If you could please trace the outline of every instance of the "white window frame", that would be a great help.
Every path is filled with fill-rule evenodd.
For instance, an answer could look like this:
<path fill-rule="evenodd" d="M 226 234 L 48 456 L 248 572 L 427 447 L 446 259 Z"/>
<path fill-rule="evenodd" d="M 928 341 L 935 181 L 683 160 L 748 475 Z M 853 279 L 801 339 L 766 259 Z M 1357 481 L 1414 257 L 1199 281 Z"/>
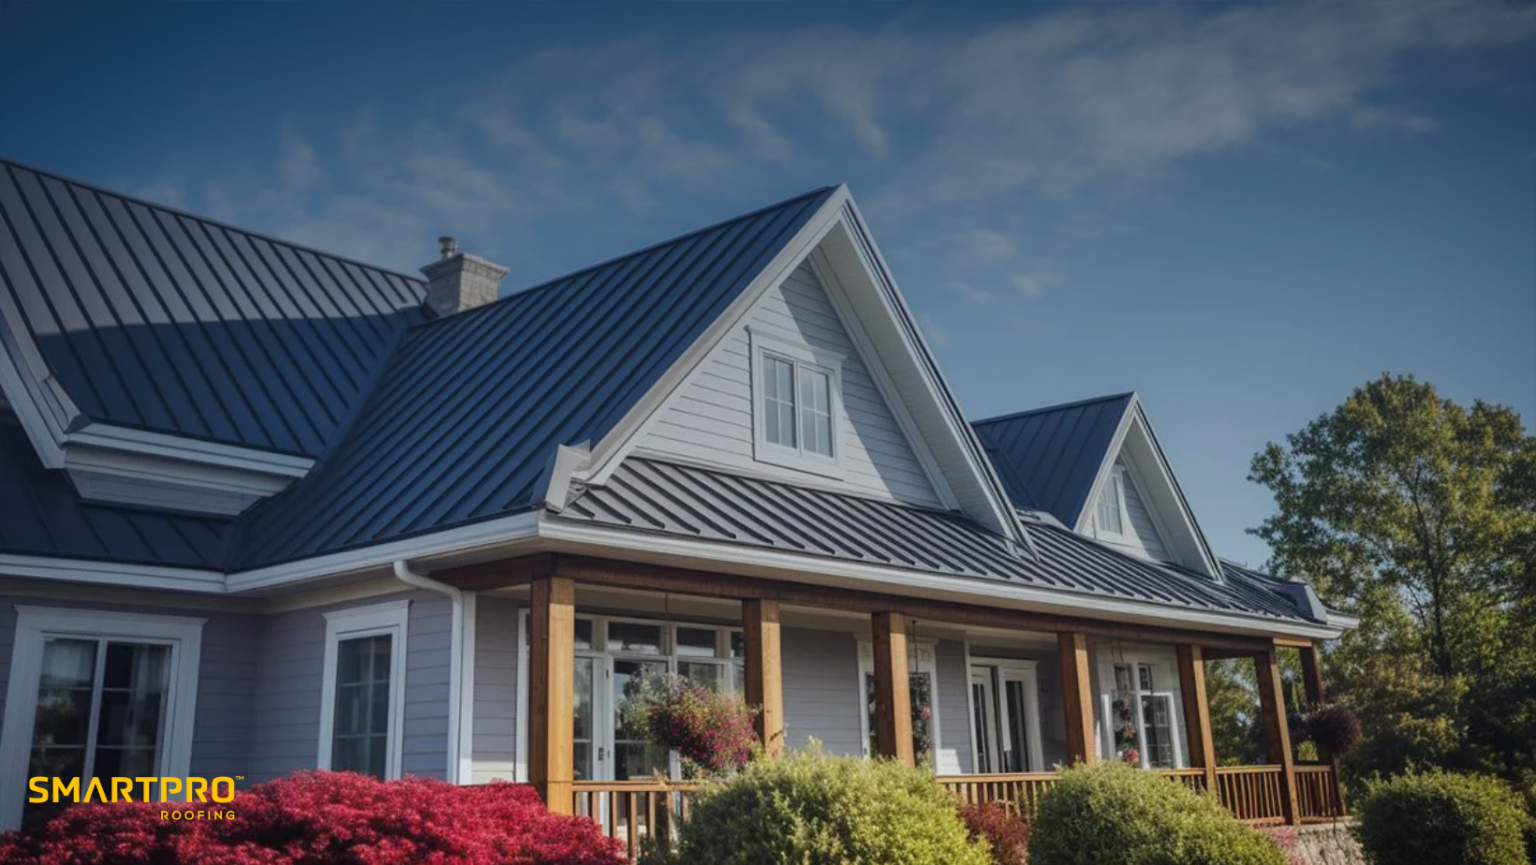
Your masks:
<path fill-rule="evenodd" d="M 908 639 L 909 672 L 925 673 L 929 676 L 933 714 L 932 721 L 934 770 L 942 775 L 946 767 L 940 723 L 940 685 L 937 672 L 936 653 L 937 641 Z M 858 636 L 859 669 L 857 683 L 857 699 L 861 750 L 866 758 L 873 756 L 870 751 L 870 731 L 868 707 L 866 700 L 866 677 L 875 675 L 873 642 L 869 637 Z M 966 688 L 969 693 L 969 679 L 967 675 Z"/>
<path fill-rule="evenodd" d="M 40 677 L 44 642 L 47 637 L 77 637 L 168 645 L 171 649 L 168 693 L 159 770 L 162 777 L 186 777 L 190 772 L 191 747 L 193 743 L 202 631 L 207 619 L 97 610 L 40 607 L 17 605 L 17 618 L 0 744 L 0 778 L 18 779 L 17 783 L 0 784 L 0 829 L 16 829 L 21 821 Z"/>
<path fill-rule="evenodd" d="M 391 636 L 390 690 L 385 779 L 390 780 L 401 777 L 408 630 L 410 600 L 399 601 L 331 611 L 324 614 L 326 621 L 325 653 L 323 667 L 317 767 L 325 771 L 331 768 L 333 743 L 338 651 L 341 641 L 384 635 Z"/>
<path fill-rule="evenodd" d="M 1136 537 L 1131 521 L 1127 503 L 1126 485 L 1131 482 L 1122 466 L 1117 465 L 1112 468 L 1096 501 L 1093 518 L 1096 536 L 1104 539 L 1125 542 L 1135 541 Z M 1116 532 L 1103 525 L 1099 519 L 1099 509 L 1104 497 L 1112 491 L 1115 493 L 1120 519 L 1121 531 Z"/>
<path fill-rule="evenodd" d="M 759 462 L 839 479 L 844 477 L 842 432 L 844 415 L 841 387 L 843 356 L 779 340 L 749 326 L 750 364 L 749 374 L 753 424 L 754 459 Z M 765 427 L 765 396 L 761 377 L 769 357 L 790 363 L 793 367 L 792 377 L 796 391 L 795 416 L 796 448 L 767 442 Z M 829 383 L 829 420 L 832 454 L 828 456 L 805 450 L 800 414 L 803 403 L 799 393 L 800 373 L 803 369 L 826 375 Z"/>
<path fill-rule="evenodd" d="M 1024 683 L 1026 741 L 1018 744 L 1027 756 L 1028 772 L 1045 772 L 1041 734 L 1041 719 L 1039 701 L 1038 661 L 1030 659 L 1008 659 L 974 656 L 967 663 L 972 677 L 982 673 L 988 680 L 988 688 L 997 704 L 1006 714 L 1006 681 L 1016 679 Z M 986 774 L 992 770 L 980 766 L 980 744 L 972 741 L 972 764 L 977 774 Z M 1012 734 L 1009 730 L 995 729 L 997 740 L 994 744 L 997 755 L 1001 755 L 1003 734 Z M 975 708 L 973 699 L 970 704 L 970 722 L 974 728 Z M 999 717 L 992 719 L 992 726 L 997 727 L 1003 719 Z M 967 681 L 968 693 L 972 682 Z"/>
<path fill-rule="evenodd" d="M 1132 685 L 1135 693 L 1132 705 L 1137 723 L 1139 768 L 1151 768 L 1145 741 L 1147 722 L 1143 712 L 1142 700 L 1144 696 L 1167 698 L 1170 712 L 1170 736 L 1175 769 L 1188 768 L 1186 722 L 1183 714 L 1182 691 L 1184 684 L 1180 677 L 1177 661 L 1168 654 L 1142 650 L 1115 652 L 1106 647 L 1101 649 L 1098 666 L 1100 687 L 1099 728 L 1098 746 L 1100 759 L 1113 760 L 1118 759 L 1114 744 L 1114 731 L 1110 722 L 1113 717 L 1113 696 L 1115 688 L 1115 667 L 1122 664 L 1130 667 Z M 1151 667 L 1155 688 L 1148 693 L 1141 689 L 1139 669 L 1143 665 Z M 1163 682 L 1162 687 L 1156 687 L 1156 682 Z"/>

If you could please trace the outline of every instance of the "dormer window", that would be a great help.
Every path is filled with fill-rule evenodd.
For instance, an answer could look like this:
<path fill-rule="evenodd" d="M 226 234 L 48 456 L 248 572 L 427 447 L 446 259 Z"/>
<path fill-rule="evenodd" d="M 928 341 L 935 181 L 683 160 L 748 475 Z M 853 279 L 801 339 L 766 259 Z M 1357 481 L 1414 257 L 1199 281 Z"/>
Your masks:
<path fill-rule="evenodd" d="M 1096 526 L 1100 535 L 1117 536 L 1124 536 L 1128 534 L 1126 528 L 1129 523 L 1129 516 L 1126 509 L 1124 490 L 1125 479 L 1122 468 L 1116 466 L 1107 479 L 1102 493 L 1098 501 L 1096 517 Z"/>
<path fill-rule="evenodd" d="M 759 461 L 824 474 L 839 475 L 839 449 L 837 445 L 837 419 L 840 414 L 840 358 L 799 345 L 785 343 L 751 332 L 754 393 L 755 458 Z"/>

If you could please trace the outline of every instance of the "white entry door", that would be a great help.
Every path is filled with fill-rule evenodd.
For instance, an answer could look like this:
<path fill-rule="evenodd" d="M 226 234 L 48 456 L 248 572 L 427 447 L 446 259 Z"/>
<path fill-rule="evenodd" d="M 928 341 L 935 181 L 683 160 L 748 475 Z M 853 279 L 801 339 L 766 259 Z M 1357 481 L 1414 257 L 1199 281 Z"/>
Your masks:
<path fill-rule="evenodd" d="M 972 701 L 976 772 L 985 773 L 1045 772 L 1041 751 L 1038 700 L 1038 685 L 1034 661 L 998 661 L 973 662 L 971 669 Z"/>

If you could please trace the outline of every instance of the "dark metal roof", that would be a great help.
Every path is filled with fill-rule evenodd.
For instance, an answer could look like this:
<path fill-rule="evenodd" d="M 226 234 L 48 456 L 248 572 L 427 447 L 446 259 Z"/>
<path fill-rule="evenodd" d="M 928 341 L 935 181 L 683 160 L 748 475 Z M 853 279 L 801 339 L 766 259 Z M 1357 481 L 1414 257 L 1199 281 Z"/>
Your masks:
<path fill-rule="evenodd" d="M 1012 414 L 972 423 L 1016 507 L 1049 513 L 1068 526 L 1076 525 L 1116 431 L 1134 395 L 1126 393 Z"/>
<path fill-rule="evenodd" d="M 1296 621 L 1304 619 L 1288 598 L 1253 579 L 1223 586 L 1193 572 L 1132 557 L 1057 526 L 1031 521 L 1027 526 L 1040 556 L 1033 562 L 966 517 L 713 470 L 630 457 L 603 488 L 587 488 L 555 517 L 624 529 L 823 556 L 939 574 L 1014 582 L 1036 588 L 1192 609 Z"/>
<path fill-rule="evenodd" d="M 312 457 L 320 454 L 364 396 L 409 322 L 419 319 L 425 288 L 421 281 L 235 228 L 0 160 L 0 323 L 30 342 L 80 413 L 91 420 Z"/>
<path fill-rule="evenodd" d="M 62 472 L 45 470 L 20 425 L 0 414 L 0 537 L 0 553 L 106 560 L 123 563 L 216 568 L 225 520 L 87 503 L 80 500 Z"/>
<path fill-rule="evenodd" d="M 1024 559 L 1010 550 L 1008 542 L 964 517 L 804 487 L 632 457 L 626 460 L 604 487 L 585 490 L 559 516 L 617 527 L 751 545 L 945 574 L 984 577 L 1025 577 Z"/>
<path fill-rule="evenodd" d="M 496 303 L 414 328 L 403 341 L 375 392 L 340 446 L 290 490 L 266 501 L 245 518 L 235 561 L 240 568 L 276 562 L 472 522 L 527 509 L 539 497 L 558 444 L 597 443 L 724 311 L 834 192 L 828 187 L 613 260 L 510 296 Z"/>

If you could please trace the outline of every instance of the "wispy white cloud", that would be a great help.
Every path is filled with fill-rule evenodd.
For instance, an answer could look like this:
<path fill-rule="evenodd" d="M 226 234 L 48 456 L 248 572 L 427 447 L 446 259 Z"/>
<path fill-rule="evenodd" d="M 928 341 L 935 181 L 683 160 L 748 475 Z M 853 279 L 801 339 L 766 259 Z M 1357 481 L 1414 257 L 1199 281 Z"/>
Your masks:
<path fill-rule="evenodd" d="M 1089 206 L 1156 180 L 1192 158 L 1254 144 L 1299 125 L 1332 122 L 1378 134 L 1419 134 L 1433 130 L 1435 118 L 1385 95 L 1403 56 L 1424 49 L 1469 50 L 1536 36 L 1536 6 L 1465 3 L 1382 3 L 1074 8 L 980 29 L 904 20 L 882 29 L 786 28 L 767 33 L 717 32 L 684 40 L 658 32 L 601 43 L 554 47 L 523 58 L 440 112 L 387 125 L 363 108 L 334 130 L 282 128 L 271 167 L 171 191 L 228 218 L 403 267 L 425 255 L 427 240 L 445 229 L 473 238 L 475 248 L 533 255 L 539 233 L 610 215 L 614 201 L 636 214 L 654 214 L 682 196 L 732 198 L 720 190 L 793 192 L 804 178 L 875 177 L 859 191 L 865 207 L 915 247 L 938 240 L 956 292 L 974 304 L 1009 296 L 1039 297 L 1063 282 L 1040 238 L 1009 217 L 1022 197 L 1061 203 L 1059 236 L 1092 236 L 1115 220 Z"/>

